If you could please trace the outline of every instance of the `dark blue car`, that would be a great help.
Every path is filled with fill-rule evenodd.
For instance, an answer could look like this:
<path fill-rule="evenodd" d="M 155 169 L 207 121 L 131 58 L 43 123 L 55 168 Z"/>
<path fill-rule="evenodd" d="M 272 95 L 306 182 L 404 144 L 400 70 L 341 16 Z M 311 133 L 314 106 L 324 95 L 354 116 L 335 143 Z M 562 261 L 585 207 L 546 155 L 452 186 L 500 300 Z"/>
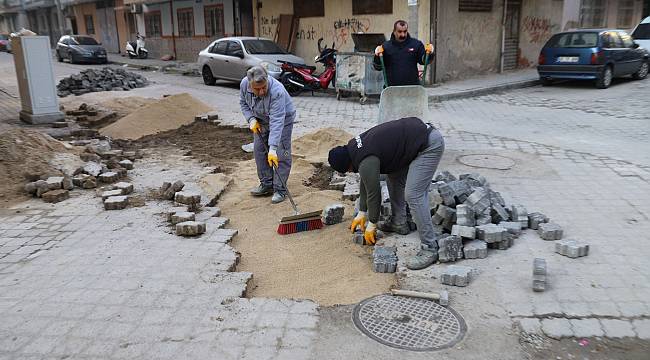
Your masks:
<path fill-rule="evenodd" d="M 550 85 L 554 79 L 576 79 L 595 80 L 597 88 L 606 88 L 610 86 L 613 78 L 630 75 L 636 79 L 644 79 L 648 74 L 650 63 L 650 55 L 647 50 L 638 46 L 627 32 L 620 30 L 581 30 L 559 33 L 552 36 L 541 50 L 537 69 L 543 85 Z"/>

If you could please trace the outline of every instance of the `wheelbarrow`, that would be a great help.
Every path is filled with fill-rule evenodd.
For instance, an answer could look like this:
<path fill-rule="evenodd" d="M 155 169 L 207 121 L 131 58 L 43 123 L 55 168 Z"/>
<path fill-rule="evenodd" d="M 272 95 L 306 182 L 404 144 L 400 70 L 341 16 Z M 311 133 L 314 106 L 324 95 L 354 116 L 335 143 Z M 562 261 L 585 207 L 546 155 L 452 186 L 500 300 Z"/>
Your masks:
<path fill-rule="evenodd" d="M 384 64 L 383 55 L 380 58 L 386 86 L 381 93 L 380 98 L 378 122 L 380 124 L 385 122 L 407 117 L 417 117 L 426 122 L 430 122 L 430 115 L 428 107 L 428 96 L 425 88 L 421 85 L 395 86 L 389 86 Z M 429 57 L 428 53 L 425 57 L 425 63 L 422 81 L 424 84 Z"/>

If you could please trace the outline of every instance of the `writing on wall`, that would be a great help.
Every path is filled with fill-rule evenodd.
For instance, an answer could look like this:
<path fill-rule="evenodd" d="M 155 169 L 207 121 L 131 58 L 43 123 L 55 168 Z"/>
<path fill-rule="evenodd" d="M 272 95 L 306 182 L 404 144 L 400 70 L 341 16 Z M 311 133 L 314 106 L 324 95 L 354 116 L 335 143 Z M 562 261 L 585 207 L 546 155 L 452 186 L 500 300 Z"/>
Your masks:
<path fill-rule="evenodd" d="M 548 38 L 552 35 L 553 27 L 549 18 L 543 18 L 532 16 L 526 16 L 523 20 L 523 25 L 522 27 L 524 32 L 529 38 L 531 43 L 542 43 L 546 42 Z"/>
<path fill-rule="evenodd" d="M 279 23 L 279 17 L 273 16 L 270 17 L 272 18 L 265 17 L 267 16 L 262 16 L 260 19 L 260 35 L 266 37 L 271 37 L 274 35 L 273 33 L 275 29 Z"/>
<path fill-rule="evenodd" d="M 331 27 L 324 27 L 319 24 L 315 25 L 300 25 L 296 35 L 296 38 L 300 40 L 316 41 L 322 37 L 324 40 L 324 44 L 330 44 L 333 42 L 337 48 L 338 48 L 351 42 L 351 34 L 358 32 L 367 32 L 370 30 L 371 22 L 369 18 L 348 18 L 344 19 L 337 19 L 333 21 Z"/>

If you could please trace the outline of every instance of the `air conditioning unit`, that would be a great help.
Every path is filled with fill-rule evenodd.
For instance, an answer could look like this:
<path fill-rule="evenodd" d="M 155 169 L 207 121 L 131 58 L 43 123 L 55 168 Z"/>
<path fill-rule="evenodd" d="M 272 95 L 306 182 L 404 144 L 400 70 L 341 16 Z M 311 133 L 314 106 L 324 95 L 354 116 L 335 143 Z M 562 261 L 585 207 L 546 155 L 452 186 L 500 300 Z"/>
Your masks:
<path fill-rule="evenodd" d="M 143 8 L 142 4 L 131 4 L 131 13 L 137 14 L 141 14 L 143 12 Z"/>

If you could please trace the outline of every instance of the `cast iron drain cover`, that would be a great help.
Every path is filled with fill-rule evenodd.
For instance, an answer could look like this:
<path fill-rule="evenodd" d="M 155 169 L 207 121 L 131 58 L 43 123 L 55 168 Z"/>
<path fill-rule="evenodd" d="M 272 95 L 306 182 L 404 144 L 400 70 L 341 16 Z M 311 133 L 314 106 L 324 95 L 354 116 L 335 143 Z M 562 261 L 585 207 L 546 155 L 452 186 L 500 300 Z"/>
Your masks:
<path fill-rule="evenodd" d="M 469 155 L 460 156 L 458 159 L 459 162 L 465 165 L 473 167 L 482 168 L 502 170 L 507 170 L 511 168 L 515 165 L 515 161 L 513 159 L 506 157 L 497 155 L 483 154 L 473 154 Z"/>
<path fill-rule="evenodd" d="M 441 306 L 432 301 L 423 299 L 386 295 L 379 295 L 363 301 L 354 307 L 353 320 L 358 329 L 371 338 L 385 345 L 396 348 L 414 351 L 431 351 L 451 347 L 461 340 L 466 332 L 466 326 L 462 317 L 451 308 Z"/>

